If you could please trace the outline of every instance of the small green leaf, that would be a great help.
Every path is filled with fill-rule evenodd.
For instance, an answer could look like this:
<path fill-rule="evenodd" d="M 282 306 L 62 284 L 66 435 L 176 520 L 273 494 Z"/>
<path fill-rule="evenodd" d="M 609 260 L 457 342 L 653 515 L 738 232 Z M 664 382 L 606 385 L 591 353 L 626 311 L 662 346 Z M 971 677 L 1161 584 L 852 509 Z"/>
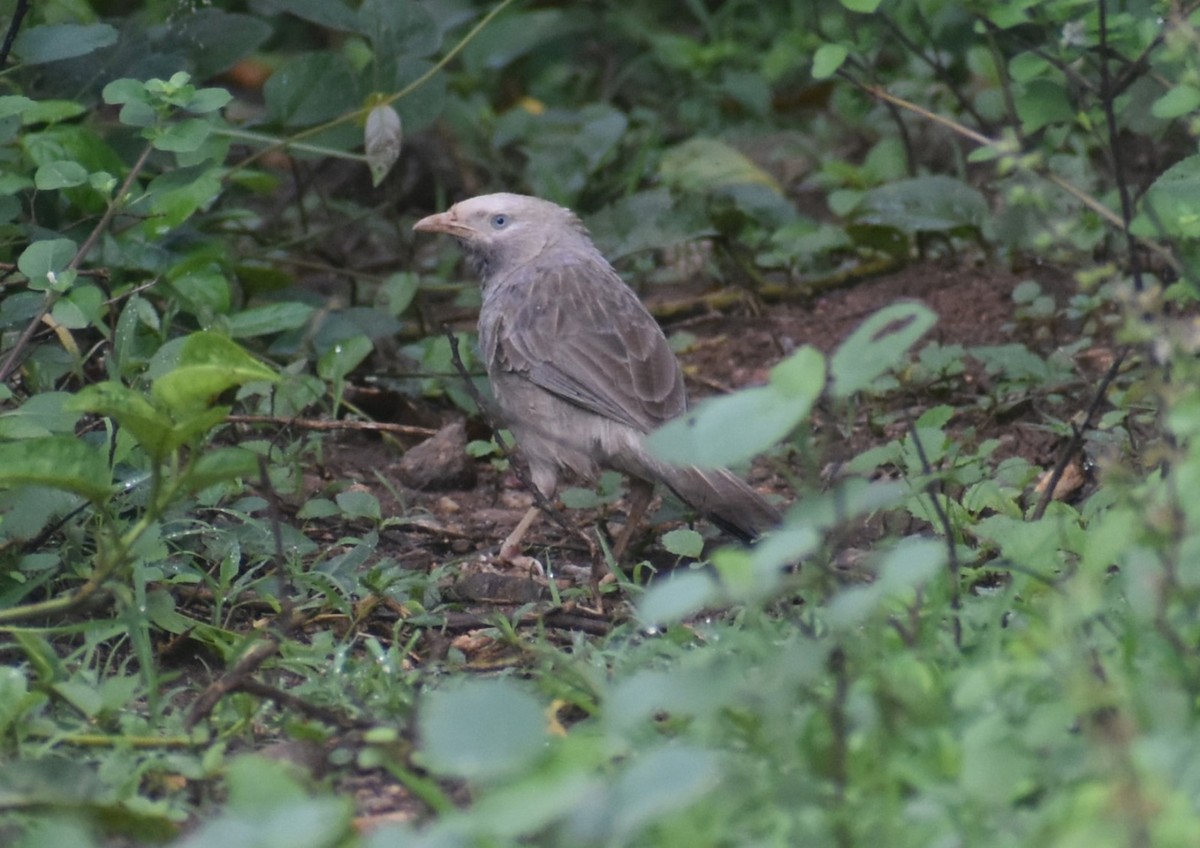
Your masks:
<path fill-rule="evenodd" d="M 382 520 L 382 511 L 378 500 L 371 492 L 360 489 L 352 489 L 335 495 L 335 502 L 345 516 L 352 519 L 359 518 L 374 521 Z"/>
<path fill-rule="evenodd" d="M 0 119 L 22 114 L 34 106 L 37 102 L 25 96 L 17 95 L 5 95 L 0 97 Z"/>
<path fill-rule="evenodd" d="M 23 251 L 18 259 L 18 270 L 28 278 L 33 286 L 39 288 L 53 287 L 55 283 L 55 276 L 66 269 L 78 251 L 78 245 L 70 239 L 51 239 L 32 243 Z"/>
<path fill-rule="evenodd" d="M 206 114 L 218 110 L 232 101 L 232 94 L 224 88 L 210 88 L 198 89 L 185 106 L 188 111 L 197 114 Z"/>
<path fill-rule="evenodd" d="M 356 335 L 336 343 L 318 360 L 317 369 L 318 375 L 323 379 L 333 382 L 342 380 L 369 356 L 375 347 L 366 335 Z"/>
<path fill-rule="evenodd" d="M 844 398 L 869 387 L 877 378 L 901 362 L 904 355 L 936 321 L 937 315 L 921 303 L 898 303 L 880 310 L 865 321 L 837 348 L 830 361 L 833 396 Z"/>
<path fill-rule="evenodd" d="M 816 79 L 826 79 L 832 76 L 844 63 L 848 55 L 848 49 L 840 44 L 826 44 L 820 46 L 813 55 L 812 75 Z"/>
<path fill-rule="evenodd" d="M 104 454 L 82 441 L 70 436 L 50 436 L 0 444 L 0 487 L 31 485 L 47 486 L 72 492 L 95 502 L 103 501 L 111 493 L 111 474 Z"/>
<path fill-rule="evenodd" d="M 198 150 L 211 133 L 212 125 L 208 120 L 199 118 L 188 118 L 167 125 L 153 135 L 152 143 L 155 148 L 160 150 L 178 153 L 186 153 Z"/>
<path fill-rule="evenodd" d="M 145 86 L 141 81 L 129 78 L 120 78 L 109 83 L 102 89 L 102 97 L 107 104 L 123 104 L 135 101 L 145 101 L 147 96 Z"/>
<path fill-rule="evenodd" d="M 677 556 L 697 559 L 702 555 L 704 544 L 703 536 L 696 531 L 689 528 L 679 528 L 670 531 L 662 536 L 662 544 L 667 551 Z"/>

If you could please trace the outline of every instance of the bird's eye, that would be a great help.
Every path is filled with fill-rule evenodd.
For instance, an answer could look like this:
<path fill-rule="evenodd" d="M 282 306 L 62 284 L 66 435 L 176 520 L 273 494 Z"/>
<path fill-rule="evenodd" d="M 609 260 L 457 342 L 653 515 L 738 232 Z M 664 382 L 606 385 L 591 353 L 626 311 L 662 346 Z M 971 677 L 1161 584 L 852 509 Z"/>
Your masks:
<path fill-rule="evenodd" d="M 502 229 L 508 224 L 509 220 L 507 216 L 503 214 L 496 214 L 491 217 L 490 222 L 493 229 Z"/>

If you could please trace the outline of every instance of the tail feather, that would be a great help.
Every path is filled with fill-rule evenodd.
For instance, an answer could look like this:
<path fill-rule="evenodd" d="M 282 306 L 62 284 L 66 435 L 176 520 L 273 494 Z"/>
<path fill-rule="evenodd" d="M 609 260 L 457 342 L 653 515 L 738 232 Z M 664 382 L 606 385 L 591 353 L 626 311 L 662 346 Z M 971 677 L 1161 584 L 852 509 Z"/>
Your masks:
<path fill-rule="evenodd" d="M 727 469 L 703 469 L 692 466 L 670 466 L 656 464 L 654 476 L 682 500 L 724 530 L 746 541 L 752 541 L 768 529 L 778 524 L 781 518 L 779 511 L 739 477 Z"/>

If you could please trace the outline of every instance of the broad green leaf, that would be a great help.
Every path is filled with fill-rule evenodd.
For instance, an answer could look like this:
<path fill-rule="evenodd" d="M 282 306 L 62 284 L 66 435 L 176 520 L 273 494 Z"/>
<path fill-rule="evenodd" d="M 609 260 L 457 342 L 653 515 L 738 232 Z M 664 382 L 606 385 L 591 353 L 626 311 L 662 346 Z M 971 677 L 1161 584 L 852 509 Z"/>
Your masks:
<path fill-rule="evenodd" d="M 1147 192 L 1143 201 L 1145 210 L 1134 223 L 1132 229 L 1135 234 L 1158 239 L 1163 235 L 1181 238 L 1200 238 L 1200 154 L 1188 157 L 1175 164 L 1156 179 Z"/>
<path fill-rule="evenodd" d="M 13 51 L 27 65 L 40 64 L 78 57 L 115 44 L 118 37 L 118 30 L 107 24 L 56 24 L 31 27 L 22 31 L 13 46 Z"/>
<path fill-rule="evenodd" d="M 817 79 L 826 79 L 834 75 L 843 64 L 848 56 L 848 50 L 844 45 L 827 43 L 821 45 L 813 55 L 812 76 Z"/>
<path fill-rule="evenodd" d="M 185 486 L 188 491 L 196 491 L 224 481 L 241 478 L 257 478 L 259 474 L 259 454 L 237 446 L 206 450 L 189 470 L 185 480 Z"/>
<path fill-rule="evenodd" d="M 680 744 L 642 752 L 634 757 L 625 772 L 618 778 L 613 790 L 612 827 L 614 835 L 613 844 L 631 844 L 636 841 L 630 838 L 647 825 L 673 811 L 682 809 L 697 802 L 705 795 L 717 789 L 722 779 L 721 763 L 715 751 Z"/>
<path fill-rule="evenodd" d="M 704 540 L 700 533 L 689 528 L 679 528 L 670 531 L 662 536 L 662 544 L 667 551 L 677 556 L 692 558 L 699 558 L 703 552 Z"/>
<path fill-rule="evenodd" d="M 145 101 L 147 96 L 145 84 L 139 80 L 128 78 L 120 78 L 107 83 L 102 91 L 102 97 L 107 104 L 123 104 L 135 101 Z"/>
<path fill-rule="evenodd" d="M 717 584 L 711 576 L 701 571 L 680 570 L 663 579 L 654 581 L 647 590 L 638 604 L 638 618 L 648 626 L 659 627 L 675 623 L 718 603 L 721 593 Z"/>
<path fill-rule="evenodd" d="M 151 392 L 155 400 L 169 410 L 175 421 L 182 422 L 188 415 L 206 408 L 222 391 L 251 382 L 278 380 L 276 372 L 261 363 L 231 340 L 215 333 L 201 332 L 188 337 L 180 350 L 178 366 L 153 380 Z"/>
<path fill-rule="evenodd" d="M 398 272 L 389 275 L 381 285 L 381 293 L 386 300 L 381 306 L 393 317 L 398 317 L 406 311 L 419 289 L 420 279 L 417 274 L 410 272 Z"/>
<path fill-rule="evenodd" d="M 336 504 L 345 516 L 352 519 L 359 518 L 375 521 L 382 520 L 382 511 L 379 501 L 371 492 L 361 489 L 354 489 L 339 493 L 335 497 Z"/>
<path fill-rule="evenodd" d="M 29 278 L 31 285 L 36 288 L 54 287 L 56 277 L 65 270 L 78 251 L 78 245 L 70 239 L 52 239 L 33 242 L 21 253 L 17 263 L 19 271 Z"/>
<path fill-rule="evenodd" d="M 867 388 L 879 377 L 902 362 L 907 352 L 937 320 L 936 314 L 920 303 L 898 303 L 880 310 L 865 321 L 837 348 L 830 361 L 833 396 L 844 398 Z"/>
<path fill-rule="evenodd" d="M 87 107 L 80 102 L 69 100 L 40 100 L 22 112 L 22 123 L 26 125 L 55 123 L 79 116 L 87 112 Z"/>
<path fill-rule="evenodd" d="M 22 114 L 35 106 L 37 102 L 27 97 L 20 95 L 5 95 L 0 97 L 0 119 Z"/>
<path fill-rule="evenodd" d="M 199 118 L 187 118 L 167 125 L 154 134 L 152 138 L 152 145 L 159 150 L 180 153 L 192 152 L 200 148 L 210 134 L 212 126 L 208 120 Z"/>
<path fill-rule="evenodd" d="M 79 439 L 65 436 L 50 436 L 0 444 L 0 487 L 31 485 L 47 486 L 72 492 L 95 502 L 103 501 L 111 493 L 111 475 L 106 458 L 102 453 Z"/>
<path fill-rule="evenodd" d="M 230 333 L 235 338 L 241 338 L 261 336 L 301 327 L 308 322 L 314 311 L 313 307 L 303 303 L 291 301 L 286 301 L 243 310 L 230 316 L 229 321 Z"/>
<path fill-rule="evenodd" d="M 1190 85 L 1182 84 L 1177 84 L 1155 102 L 1151 108 L 1151 113 L 1156 117 L 1167 120 L 1183 116 L 1196 110 L 1200 105 L 1200 89 Z"/>
<path fill-rule="evenodd" d="M 423 763 L 437 774 L 468 779 L 488 779 L 514 772 L 540 756 L 548 738 L 541 704 L 508 679 L 468 680 L 427 693 L 419 705 L 417 724 Z"/>
<path fill-rule="evenodd" d="M 40 190 L 53 190 L 77 186 L 86 182 L 88 178 L 88 171 L 77 163 L 70 160 L 64 160 L 40 166 L 35 174 L 35 186 Z"/>
<path fill-rule="evenodd" d="M 859 223 L 894 228 L 906 233 L 951 231 L 962 228 L 981 229 L 987 221 L 990 213 L 985 199 L 979 191 L 958 179 L 941 175 L 895 181 L 868 191 L 862 198 L 855 219 Z"/>
<path fill-rule="evenodd" d="M 290 127 L 316 124 L 339 116 L 360 100 L 358 79 L 344 56 L 339 53 L 317 52 L 297 55 L 286 60 L 268 79 L 263 89 L 270 118 Z"/>
<path fill-rule="evenodd" d="M 93 413 L 110 417 L 129 432 L 140 445 L 154 458 L 160 459 L 171 446 L 174 423 L 166 414 L 155 407 L 142 394 L 116 382 L 108 381 L 85 387 L 77 394 L 70 405 L 71 409 Z"/>
<path fill-rule="evenodd" d="M 660 428 L 649 436 L 648 445 L 655 455 L 667 462 L 711 468 L 731 465 L 748 460 L 771 447 L 790 433 L 807 415 L 825 385 L 825 359 L 816 349 L 805 346 L 773 368 L 768 385 L 745 389 L 726 396 L 707 399 L 683 415 Z"/>
<path fill-rule="evenodd" d="M 1062 82 L 1056 79 L 1037 77 L 1016 91 L 1015 102 L 1018 117 L 1022 121 L 1024 133 L 1032 133 L 1050 124 L 1071 121 L 1075 114 Z"/>
<path fill-rule="evenodd" d="M 664 151 L 660 165 L 660 174 L 664 182 L 684 190 L 708 190 L 743 184 L 756 184 L 769 188 L 772 192 L 780 193 L 779 186 L 771 176 L 738 150 L 718 139 L 697 137 Z"/>

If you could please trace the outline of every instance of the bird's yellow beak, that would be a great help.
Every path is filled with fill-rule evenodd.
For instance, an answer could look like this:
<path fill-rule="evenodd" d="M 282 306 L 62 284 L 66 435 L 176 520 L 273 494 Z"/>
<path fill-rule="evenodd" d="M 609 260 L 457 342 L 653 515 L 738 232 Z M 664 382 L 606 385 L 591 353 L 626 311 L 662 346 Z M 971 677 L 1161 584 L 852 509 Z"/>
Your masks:
<path fill-rule="evenodd" d="M 434 214 L 421 219 L 413 227 L 414 231 L 434 233 L 442 233 L 462 237 L 471 233 L 471 229 L 460 222 L 453 208 L 445 212 Z"/>

